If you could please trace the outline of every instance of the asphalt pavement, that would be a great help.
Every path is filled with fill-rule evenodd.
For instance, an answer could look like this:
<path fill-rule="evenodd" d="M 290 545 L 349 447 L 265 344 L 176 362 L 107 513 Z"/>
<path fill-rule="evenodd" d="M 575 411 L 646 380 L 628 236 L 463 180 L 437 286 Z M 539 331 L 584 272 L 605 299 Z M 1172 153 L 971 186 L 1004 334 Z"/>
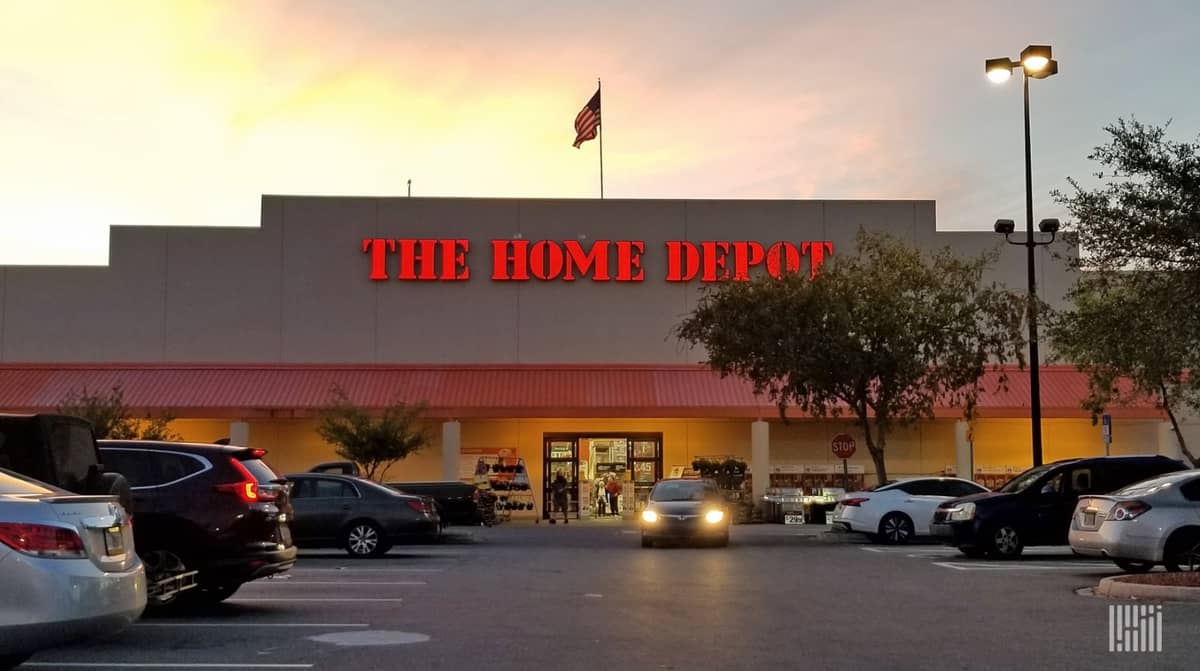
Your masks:
<path fill-rule="evenodd" d="M 615 524 L 513 525 L 455 531 L 449 544 L 398 547 L 381 560 L 353 560 L 338 552 L 307 552 L 288 576 L 248 584 L 226 603 L 207 611 L 149 615 L 127 632 L 109 639 L 40 653 L 25 666 L 35 669 L 315 669 L 369 671 L 389 669 L 505 671 L 716 669 L 1194 669 L 1200 652 L 1200 604 L 1165 604 L 1162 614 L 1163 653 L 1109 653 L 1109 601 L 1076 593 L 1115 571 L 1109 562 L 1077 558 L 1063 548 L 1035 549 L 1017 562 L 973 561 L 938 545 L 873 546 L 847 535 L 779 525 L 735 526 L 729 548 L 641 548 L 634 525 Z"/>

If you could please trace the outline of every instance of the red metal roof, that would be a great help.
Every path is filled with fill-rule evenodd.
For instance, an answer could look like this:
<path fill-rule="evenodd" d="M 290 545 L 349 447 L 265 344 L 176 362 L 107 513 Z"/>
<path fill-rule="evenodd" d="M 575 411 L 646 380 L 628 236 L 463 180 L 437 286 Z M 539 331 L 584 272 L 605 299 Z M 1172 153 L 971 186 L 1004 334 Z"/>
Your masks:
<path fill-rule="evenodd" d="M 108 389 L 120 385 L 127 404 L 138 412 L 168 412 L 178 417 L 215 417 L 310 416 L 328 403 L 332 387 L 341 386 L 355 403 L 368 407 L 383 407 L 393 400 L 425 401 L 433 417 L 566 418 L 575 417 L 654 418 L 770 418 L 777 414 L 776 408 L 739 378 L 722 378 L 699 365 L 344 365 L 257 364 L 0 364 L 0 410 L 15 412 L 51 412 L 71 391 Z M 1088 390 L 1085 376 L 1071 367 L 1053 366 L 1040 369 L 1044 417 L 1088 417 L 1079 405 Z M 1008 369 L 1008 390 L 997 390 L 998 372 L 988 373 L 979 406 L 981 417 L 1028 417 L 1029 372 Z M 1110 410 L 1117 417 L 1154 418 L 1162 415 L 1148 400 Z M 961 417 L 958 408 L 938 408 L 937 416 Z M 799 417 L 803 414 L 792 409 L 788 415 Z"/>

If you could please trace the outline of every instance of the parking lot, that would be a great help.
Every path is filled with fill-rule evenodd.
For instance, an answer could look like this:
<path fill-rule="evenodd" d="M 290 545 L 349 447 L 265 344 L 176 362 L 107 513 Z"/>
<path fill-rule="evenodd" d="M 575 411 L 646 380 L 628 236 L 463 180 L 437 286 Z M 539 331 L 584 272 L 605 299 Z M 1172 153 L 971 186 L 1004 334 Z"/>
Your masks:
<path fill-rule="evenodd" d="M 736 526 L 729 549 L 640 548 L 634 527 L 614 523 L 496 527 L 455 531 L 449 544 L 399 547 L 379 560 L 352 560 L 338 552 L 306 552 L 287 577 L 249 583 L 224 604 L 202 612 L 152 614 L 118 637 L 38 654 L 25 667 L 42 669 L 144 668 L 315 669 L 526 669 L 542 666 L 573 669 L 888 668 L 1051 668 L 1129 668 L 1137 662 L 1152 668 L 1194 668 L 1200 607 L 1169 603 L 1164 612 L 1164 652 L 1137 658 L 1107 651 L 1107 602 L 1075 593 L 1114 571 L 1109 563 L 1078 558 L 1061 549 L 1031 550 L 1028 557 L 1012 562 L 972 561 L 938 545 L 872 546 L 845 534 L 821 534 L 778 525 Z"/>

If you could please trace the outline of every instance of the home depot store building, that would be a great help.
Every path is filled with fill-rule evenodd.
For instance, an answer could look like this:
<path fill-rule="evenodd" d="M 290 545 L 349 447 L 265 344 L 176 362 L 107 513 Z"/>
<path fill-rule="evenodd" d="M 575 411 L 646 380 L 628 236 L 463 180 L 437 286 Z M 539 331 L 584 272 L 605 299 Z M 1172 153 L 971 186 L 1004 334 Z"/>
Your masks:
<path fill-rule="evenodd" d="M 337 457 L 315 432 L 316 417 L 336 384 L 365 406 L 382 407 L 394 399 L 426 403 L 435 428 L 432 446 L 392 469 L 393 479 L 467 478 L 479 456 L 509 455 L 526 462 L 537 493 L 546 474 L 562 469 L 584 481 L 605 472 L 647 484 L 702 457 L 735 456 L 750 462 L 756 495 L 769 484 L 834 469 L 829 439 L 852 425 L 797 417 L 781 423 L 773 406 L 738 379 L 721 379 L 700 366 L 704 353 L 684 348 L 669 333 L 693 306 L 704 283 L 759 272 L 817 272 L 827 258 L 852 251 L 857 229 L 884 230 L 926 248 L 948 246 L 965 255 L 993 248 L 1001 242 L 991 233 L 937 232 L 929 201 L 739 201 L 312 198 L 264 197 L 260 228 L 113 228 L 108 267 L 16 267 L 0 270 L 0 410 L 51 411 L 71 390 L 120 387 L 137 412 L 173 414 L 177 431 L 190 441 L 224 439 L 268 449 L 276 468 L 290 473 Z M 937 418 L 900 431 L 888 440 L 891 475 L 1018 470 L 1029 465 L 1028 377 L 1013 370 L 1008 392 L 987 392 L 973 427 L 962 421 L 960 408 L 938 408 Z M 1069 367 L 1051 367 L 1043 373 L 1046 459 L 1104 452 L 1100 431 L 1079 408 L 1086 381 Z M 1116 409 L 1115 453 L 1174 451 L 1160 414 L 1150 406 Z M 1038 272 L 1042 296 L 1058 304 L 1073 278 L 1062 264 L 1043 252 Z M 991 278 L 1013 287 L 1024 287 L 1023 249 L 1004 246 Z M 864 448 L 850 462 L 868 481 L 874 468 Z"/>

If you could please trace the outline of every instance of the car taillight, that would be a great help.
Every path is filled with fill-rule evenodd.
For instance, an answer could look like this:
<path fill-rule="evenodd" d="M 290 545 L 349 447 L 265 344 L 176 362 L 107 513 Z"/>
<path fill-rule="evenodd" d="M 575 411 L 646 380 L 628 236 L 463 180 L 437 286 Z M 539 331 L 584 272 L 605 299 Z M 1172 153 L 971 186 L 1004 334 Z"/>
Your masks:
<path fill-rule="evenodd" d="M 842 506 L 852 506 L 856 507 L 861 506 L 861 504 L 869 500 L 869 498 L 861 497 L 857 497 L 855 498 L 849 498 L 842 501 Z"/>
<path fill-rule="evenodd" d="M 77 558 L 86 556 L 80 536 L 73 530 L 61 527 L 33 524 L 0 522 L 0 542 L 19 552 L 40 557 L 53 558 Z"/>
<path fill-rule="evenodd" d="M 418 500 L 416 501 L 410 500 L 405 502 L 410 508 L 420 513 L 427 514 L 429 513 L 429 508 L 427 504 L 423 501 Z"/>
<path fill-rule="evenodd" d="M 1151 509 L 1151 506 L 1141 501 L 1131 501 L 1117 504 L 1110 513 L 1109 519 L 1113 521 L 1126 521 L 1134 519 Z"/>
<path fill-rule="evenodd" d="M 474 489 L 472 497 L 474 502 L 478 503 L 480 499 L 480 492 L 478 489 Z"/>
<path fill-rule="evenodd" d="M 261 501 L 267 502 L 276 500 L 279 493 L 272 488 L 261 488 L 255 477 L 250 472 L 239 460 L 231 457 L 229 461 L 244 479 L 239 482 L 217 485 L 216 490 L 234 493 L 245 503 L 253 503 Z"/>

